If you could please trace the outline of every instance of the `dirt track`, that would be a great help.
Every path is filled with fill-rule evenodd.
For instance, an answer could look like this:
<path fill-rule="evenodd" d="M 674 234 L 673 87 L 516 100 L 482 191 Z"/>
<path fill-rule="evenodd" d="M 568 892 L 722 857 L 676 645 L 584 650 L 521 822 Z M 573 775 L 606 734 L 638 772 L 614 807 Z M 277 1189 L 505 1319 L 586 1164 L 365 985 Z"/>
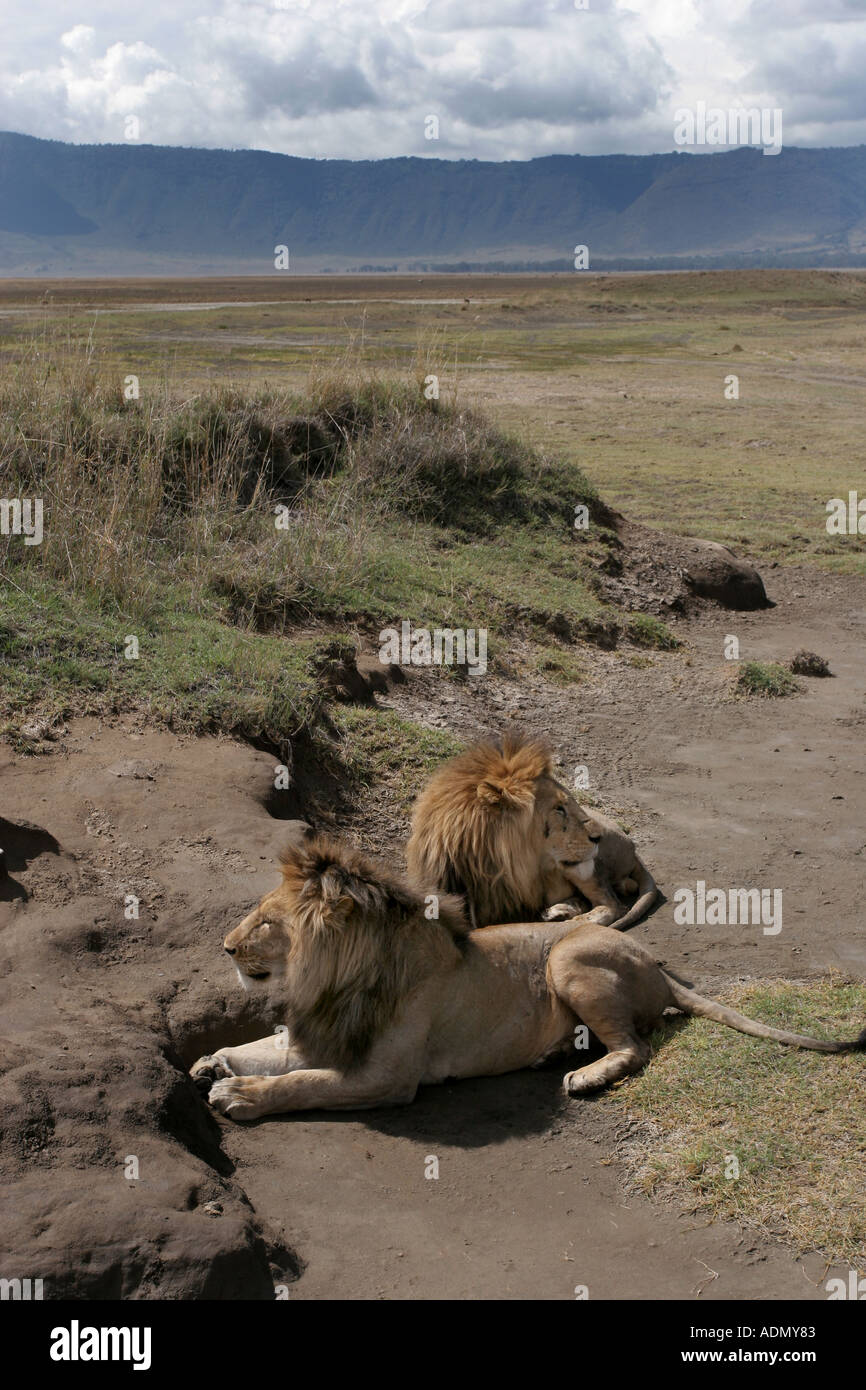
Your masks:
<path fill-rule="evenodd" d="M 615 1154 L 621 1113 L 604 1100 L 565 1103 L 559 1096 L 559 1068 L 431 1088 L 409 1109 L 359 1116 L 285 1118 L 243 1128 L 220 1120 L 224 1162 L 216 1128 L 175 1066 L 172 1043 L 188 1062 L 202 1040 L 233 1041 L 244 1024 L 233 972 L 219 951 L 222 935 L 275 880 L 271 862 L 283 829 L 264 809 L 273 759 L 227 740 L 185 741 L 120 720 L 108 726 L 80 720 L 45 756 L 27 759 L 0 748 L 1 817 L 34 823 L 57 843 L 34 834 L 9 846 L 11 878 L 0 886 L 6 1055 L 5 1098 L 15 1153 L 9 1248 L 37 1251 L 33 1272 L 78 1295 L 187 1296 L 207 1279 L 215 1297 L 267 1297 L 268 1265 L 294 1298 L 573 1298 L 575 1285 L 588 1285 L 591 1297 L 823 1298 L 824 1264 L 727 1225 L 698 1228 L 689 1217 L 625 1192 Z M 584 762 L 601 803 L 626 819 L 668 900 L 634 935 L 703 988 L 741 977 L 807 976 L 835 967 L 866 979 L 866 942 L 858 910 L 866 834 L 862 742 L 866 719 L 866 582 L 774 569 L 764 575 L 776 609 L 750 615 L 716 613 L 680 628 L 690 648 L 635 668 L 620 653 L 593 653 L 593 682 L 566 690 L 534 681 L 439 682 L 417 671 L 386 700 L 416 719 L 470 736 L 515 722 L 550 733 L 565 771 Z M 753 927 L 686 927 L 673 924 L 672 893 L 700 878 L 711 884 L 782 888 L 785 926 L 776 937 Z M 802 696 L 784 701 L 730 702 L 722 644 L 727 633 L 739 635 L 743 657 L 787 658 L 804 646 L 828 658 L 836 678 L 807 681 Z M 404 839 L 403 821 L 380 789 L 344 829 L 373 850 Z M 71 1242 L 93 1229 L 95 1208 L 102 1223 L 92 1264 L 83 1273 Z M 123 1159 L 141 1154 L 141 1180 L 123 1178 Z M 124 920 L 124 894 L 141 898 L 140 920 Z M 439 1158 L 439 1181 L 423 1176 L 428 1154 Z"/>

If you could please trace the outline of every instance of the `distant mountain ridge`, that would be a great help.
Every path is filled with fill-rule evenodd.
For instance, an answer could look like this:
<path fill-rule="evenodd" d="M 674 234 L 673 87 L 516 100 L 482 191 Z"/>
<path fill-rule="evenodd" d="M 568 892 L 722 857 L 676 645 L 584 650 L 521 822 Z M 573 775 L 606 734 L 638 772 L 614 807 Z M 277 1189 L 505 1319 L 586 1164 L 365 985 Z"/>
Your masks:
<path fill-rule="evenodd" d="M 785 149 L 772 158 L 751 147 L 715 154 L 553 155 L 522 162 L 457 161 L 414 157 L 376 161 L 316 160 L 250 150 L 232 151 L 139 145 L 75 145 L 0 132 L 0 275 L 265 273 L 274 268 L 275 246 L 288 246 L 291 268 L 306 272 L 374 269 L 572 268 L 575 245 L 588 245 L 591 268 L 710 265 L 866 264 L 866 146 L 832 149 Z"/>

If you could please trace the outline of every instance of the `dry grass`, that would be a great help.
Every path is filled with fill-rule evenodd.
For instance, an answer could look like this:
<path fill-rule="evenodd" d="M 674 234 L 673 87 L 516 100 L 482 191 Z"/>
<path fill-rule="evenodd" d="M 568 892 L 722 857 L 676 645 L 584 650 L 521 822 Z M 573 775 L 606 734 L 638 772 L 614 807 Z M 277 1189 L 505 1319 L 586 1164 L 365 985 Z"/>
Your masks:
<path fill-rule="evenodd" d="M 275 382 L 305 393 L 312 359 L 341 376 L 349 363 L 386 376 L 424 369 L 439 376 L 444 396 L 456 389 L 499 423 L 564 459 L 584 465 L 607 499 L 631 518 L 670 530 L 719 540 L 756 557 L 856 573 L 864 571 L 866 537 L 827 535 L 825 502 L 856 487 L 866 325 L 866 278 L 863 272 L 757 271 L 627 276 L 458 276 L 267 280 L 6 284 L 0 295 L 28 312 L 6 320 L 0 350 L 18 357 L 34 328 L 50 341 L 59 325 L 73 336 L 76 353 L 90 333 L 118 380 L 136 370 L 148 395 L 157 392 L 168 368 L 184 392 L 202 391 L 215 381 L 241 382 L 252 394 Z M 230 306 L 178 313 L 165 305 L 231 299 Z M 739 375 L 739 400 L 725 399 L 724 384 L 730 372 Z M 49 306 L 38 304 L 46 289 L 54 296 Z M 88 315 L 89 304 L 100 304 L 100 318 Z"/>
<path fill-rule="evenodd" d="M 586 583 L 571 524 L 576 500 L 598 507 L 593 490 L 576 466 L 545 456 L 453 400 L 427 399 L 423 387 L 427 364 L 422 356 L 407 378 L 387 378 L 349 367 L 312 373 L 305 392 L 220 386 L 183 394 L 164 383 L 129 400 L 121 377 L 100 356 L 92 339 L 42 333 L 0 379 L 0 494 L 44 502 L 44 540 L 26 547 L 19 535 L 0 536 L 0 716 L 14 727 L 25 713 L 56 720 L 77 712 L 140 706 L 191 729 L 230 728 L 273 742 L 309 722 L 318 706 L 307 671 L 318 633 L 324 641 L 407 620 L 433 626 L 506 627 L 519 602 L 542 629 L 548 611 L 563 606 L 562 566 L 569 572 L 565 617 L 573 628 L 604 609 Z M 140 658 L 133 664 L 123 654 L 127 634 L 139 638 Z"/>

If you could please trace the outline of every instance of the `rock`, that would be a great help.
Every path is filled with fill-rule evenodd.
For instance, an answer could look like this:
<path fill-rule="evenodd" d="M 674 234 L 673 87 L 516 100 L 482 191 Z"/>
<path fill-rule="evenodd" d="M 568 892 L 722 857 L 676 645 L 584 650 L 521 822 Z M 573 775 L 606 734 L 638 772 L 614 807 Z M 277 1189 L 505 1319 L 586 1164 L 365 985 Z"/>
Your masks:
<path fill-rule="evenodd" d="M 95 1046 L 86 1056 L 66 1054 L 50 1081 L 35 1072 L 44 1061 L 34 1051 L 14 1076 L 0 1080 L 7 1130 L 4 1136 L 5 1181 L 10 1200 L 4 1220 L 4 1258 L 17 1277 L 43 1278 L 46 1299 L 273 1299 L 273 1286 L 265 1238 L 220 1149 L 218 1127 L 188 1078 L 165 1058 L 157 1036 L 130 1023 L 114 1024 L 97 1009 L 98 1018 L 89 1036 Z M 223 1210 L 219 1220 L 194 1204 L 200 1188 Z M 133 1156 L 139 1164 L 136 1178 L 127 1179 L 123 1166 Z"/>
<path fill-rule="evenodd" d="M 63 759 L 52 759 L 26 782 L 1 774 L 0 846 L 11 878 L 1 886 L 0 1012 L 3 1018 L 0 1161 L 3 1189 L 3 1277 L 44 1280 L 44 1301 L 105 1299 L 274 1300 L 274 1282 L 297 1278 L 297 1259 L 281 1246 L 275 1271 L 270 1234 L 260 1222 L 221 1146 L 222 1129 L 188 1075 L 190 1061 L 225 1041 L 271 1033 L 282 1017 L 234 986 L 220 946 L 224 930 L 249 912 L 249 886 L 239 867 L 293 826 L 267 824 L 249 785 L 272 758 L 221 738 L 193 745 L 160 732 L 134 744 L 124 730 L 103 727 L 99 740 L 89 744 L 73 734 L 79 764 L 73 775 Z M 142 822 L 136 782 L 116 782 L 105 771 L 129 753 L 168 745 L 172 753 L 145 761 L 159 776 L 147 785 L 148 822 Z M 170 909 L 165 931 L 123 919 L 118 884 Z M 14 898 L 17 875 L 39 861 L 30 894 Z M 90 801 L 94 782 L 106 782 L 111 818 Z M 42 803 L 52 830 L 23 819 Z M 239 851 L 222 850 L 235 833 Z"/>
<path fill-rule="evenodd" d="M 551 633 L 566 642 L 572 642 L 574 638 L 574 631 L 571 623 L 563 613 L 559 612 L 549 615 L 545 614 L 545 626 Z"/>
<path fill-rule="evenodd" d="M 48 853 L 58 856 L 61 852 L 61 848 L 56 839 L 41 827 L 25 820 L 12 821 L 0 816 L 0 864 L 5 863 L 6 870 L 13 872 L 26 868 L 29 863 L 40 855 Z M 0 877 L 4 876 L 0 868 Z"/>
<path fill-rule="evenodd" d="M 691 539 L 686 542 L 691 552 L 684 565 L 683 578 L 694 594 L 713 600 L 726 608 L 747 611 L 775 606 L 767 596 L 762 579 L 756 569 L 740 559 L 727 547 L 715 542 Z"/>
<path fill-rule="evenodd" d="M 379 658 L 378 652 L 372 653 L 362 651 L 357 654 L 356 663 L 358 671 L 368 682 L 373 690 L 386 694 L 389 684 L 402 684 L 406 682 L 406 674 L 398 664 L 392 662 L 382 663 Z"/>

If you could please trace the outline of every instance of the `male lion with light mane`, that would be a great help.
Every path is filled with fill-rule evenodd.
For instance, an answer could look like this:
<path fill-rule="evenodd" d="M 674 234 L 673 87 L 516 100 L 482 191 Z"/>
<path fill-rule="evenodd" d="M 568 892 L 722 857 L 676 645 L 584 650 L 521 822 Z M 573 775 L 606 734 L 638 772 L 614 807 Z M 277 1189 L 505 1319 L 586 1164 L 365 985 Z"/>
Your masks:
<path fill-rule="evenodd" d="M 453 759 L 435 773 L 415 803 L 407 855 L 410 877 L 418 884 L 466 896 L 473 927 L 543 916 L 545 920 L 573 919 L 626 929 L 647 912 L 657 897 L 656 885 L 628 836 L 613 822 L 596 811 L 587 812 L 554 777 L 551 750 L 545 742 L 508 734 L 499 746 L 485 741 Z M 576 888 L 594 907 L 580 918 L 580 902 L 572 896 Z M 616 894 L 640 894 L 627 912 Z"/>
<path fill-rule="evenodd" d="M 266 1114 L 313 1109 L 357 1109 L 411 1102 L 419 1085 L 517 1070 L 575 1045 L 575 1027 L 583 1023 L 607 1049 L 604 1056 L 567 1073 L 563 1084 L 568 1095 L 585 1094 L 639 1069 L 651 1055 L 644 1037 L 668 1006 L 713 1019 L 745 1033 L 832 1053 L 866 1047 L 866 1029 L 856 1043 L 822 1041 L 773 1028 L 696 994 L 670 977 L 641 946 L 610 928 L 564 922 L 502 925 L 471 932 L 459 899 L 442 894 L 434 917 L 423 893 L 329 837 L 311 834 L 282 853 L 282 883 L 225 939 L 224 945 L 247 987 L 275 990 L 289 1031 L 202 1057 L 191 1070 L 213 1107 L 237 1120 L 253 1120 Z"/>

